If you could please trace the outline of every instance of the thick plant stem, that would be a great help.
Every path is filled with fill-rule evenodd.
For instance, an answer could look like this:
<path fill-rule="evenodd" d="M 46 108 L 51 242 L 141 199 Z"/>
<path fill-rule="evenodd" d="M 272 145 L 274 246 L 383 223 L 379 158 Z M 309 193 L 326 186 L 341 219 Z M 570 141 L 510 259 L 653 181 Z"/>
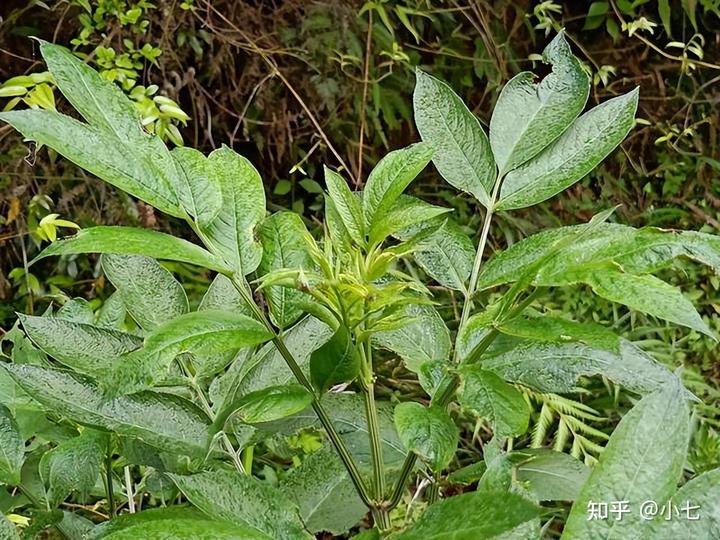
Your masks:
<path fill-rule="evenodd" d="M 253 300 L 252 294 L 246 281 L 233 273 L 231 279 L 234 286 L 255 316 L 268 330 L 273 336 L 271 340 L 283 358 L 296 379 L 301 384 L 313 395 L 313 401 L 311 405 L 320 422 L 348 472 L 349 476 L 361 499 L 368 508 L 372 508 L 374 504 L 369 494 L 364 481 L 355 463 L 345 445 L 336 430 L 334 424 L 322 405 L 310 382 L 305 375 L 292 354 L 287 348 L 282 338 L 277 332 L 264 313 Z"/>
<path fill-rule="evenodd" d="M 108 501 L 109 513 L 111 518 L 116 516 L 116 508 L 113 485 L 112 474 L 112 444 L 110 439 L 108 439 L 108 443 L 105 466 L 106 478 L 106 489 Z"/>

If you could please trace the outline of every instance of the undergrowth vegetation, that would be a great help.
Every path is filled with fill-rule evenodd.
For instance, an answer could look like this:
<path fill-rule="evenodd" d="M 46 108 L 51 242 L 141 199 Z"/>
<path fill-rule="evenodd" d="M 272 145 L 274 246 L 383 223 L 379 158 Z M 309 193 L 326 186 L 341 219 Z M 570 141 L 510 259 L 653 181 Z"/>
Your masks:
<path fill-rule="evenodd" d="M 711 2 L 605 2 L 478 5 L 458 2 L 281 3 L 274 7 L 197 0 L 177 3 L 71 1 L 12 10 L 0 24 L 0 37 L 31 61 L 25 73 L 12 66 L 0 88 L 3 100 L 2 219 L 0 378 L 0 538 L 396 538 L 714 538 L 719 536 L 720 396 L 716 345 L 720 252 L 718 221 L 716 70 L 712 39 L 719 9 Z M 18 24 L 36 11 L 54 23 L 53 36 Z M 42 34 L 73 49 L 26 38 Z"/>

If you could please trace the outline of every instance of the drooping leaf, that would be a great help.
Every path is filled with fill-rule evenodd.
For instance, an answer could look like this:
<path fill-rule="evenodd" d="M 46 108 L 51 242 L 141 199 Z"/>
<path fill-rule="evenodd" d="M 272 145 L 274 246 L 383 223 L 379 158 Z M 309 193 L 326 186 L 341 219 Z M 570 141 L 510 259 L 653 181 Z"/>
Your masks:
<path fill-rule="evenodd" d="M 709 336 L 714 337 L 713 333 L 697 312 L 692 303 L 685 297 L 679 289 L 651 275 L 636 275 L 624 273 L 611 268 L 602 268 L 597 271 L 583 274 L 576 277 L 591 286 L 596 294 L 608 300 L 619 303 L 652 316 L 694 329 Z"/>
<path fill-rule="evenodd" d="M 105 274 L 115 287 L 120 295 L 127 310 L 140 327 L 147 331 L 152 331 L 167 321 L 176 318 L 188 311 L 188 299 L 182 286 L 169 271 L 164 268 L 155 260 L 149 257 L 128 255 L 109 255 L 102 256 L 102 266 Z"/>
<path fill-rule="evenodd" d="M 343 382 L 351 382 L 360 372 L 360 357 L 353 341 L 352 335 L 345 326 L 341 325 L 328 341 L 312 353 L 310 360 L 310 371 L 312 383 L 319 392 L 324 392 L 334 385 Z"/>
<path fill-rule="evenodd" d="M 113 395 L 126 394 L 146 388 L 151 385 L 166 372 L 174 358 L 183 352 L 201 355 L 210 355 L 257 345 L 270 339 L 272 335 L 262 323 L 245 315 L 215 310 L 203 310 L 182 315 L 155 329 L 145 340 L 143 347 L 127 355 L 121 359 L 112 375 L 108 390 Z"/>
<path fill-rule="evenodd" d="M 398 232 L 421 223 L 426 223 L 436 217 L 451 211 L 452 209 L 432 205 L 421 200 L 407 195 L 401 195 L 389 209 L 385 215 L 374 223 L 370 232 L 370 243 L 380 243 L 390 236 Z"/>
<path fill-rule="evenodd" d="M 373 335 L 373 341 L 381 347 L 391 350 L 400 356 L 409 370 L 417 372 L 422 364 L 429 361 L 448 361 L 451 346 L 448 328 L 439 314 L 432 306 L 413 304 L 406 307 L 406 315 L 411 319 L 399 329 L 379 332 Z"/>
<path fill-rule="evenodd" d="M 427 462 L 433 471 L 440 472 L 450 463 L 457 449 L 459 437 L 458 429 L 451 418 L 443 408 L 436 406 L 426 407 L 419 403 L 413 402 L 405 402 L 395 406 L 394 417 L 395 425 L 401 440 L 408 450 L 415 453 L 423 460 Z"/>
<path fill-rule="evenodd" d="M 585 106 L 590 91 L 590 81 L 579 60 L 574 56 L 561 30 L 543 52 L 543 61 L 552 65 L 552 72 L 539 83 L 534 83 L 535 75 L 530 72 L 522 72 L 511 79 L 504 87 L 499 97 L 490 122 L 490 142 L 494 156 L 500 170 L 507 173 L 535 156 L 563 133 L 577 117 Z"/>
<path fill-rule="evenodd" d="M 335 208 L 345 228 L 352 239 L 360 246 L 365 245 L 365 219 L 360 201 L 351 191 L 345 180 L 336 172 L 324 166 L 325 180 L 329 195 L 333 202 Z"/>
<path fill-rule="evenodd" d="M 639 505 L 649 500 L 662 504 L 669 500 L 674 492 L 681 475 L 687 451 L 690 423 L 686 392 L 679 382 L 673 382 L 640 400 L 631 411 L 626 414 L 617 426 L 572 508 L 563 533 L 563 538 L 644 538 L 649 524 L 640 517 Z M 625 514 L 621 520 L 609 519 L 587 519 L 591 501 L 628 501 L 628 508 L 637 510 Z"/>
<path fill-rule="evenodd" d="M 187 213 L 195 219 L 201 228 L 205 228 L 216 218 L 220 211 L 223 203 L 222 196 L 216 177 L 210 167 L 208 159 L 199 151 L 188 147 L 177 147 L 172 150 L 171 155 L 178 167 L 179 171 L 180 182 L 176 189 L 179 201 Z"/>
<path fill-rule="evenodd" d="M 447 182 L 456 188 L 472 194 L 483 206 L 488 207 L 490 203 L 490 196 L 495 180 L 496 168 L 488 139 L 477 118 L 447 84 L 417 69 L 416 74 L 417 80 L 413 96 L 415 122 L 423 141 L 431 145 L 433 149 L 433 162 L 440 173 Z"/>
<path fill-rule="evenodd" d="M 251 424 L 269 422 L 290 416 L 306 409 L 313 402 L 313 395 L 303 386 L 299 384 L 289 384 L 278 386 L 272 386 L 246 394 L 219 412 L 213 426 L 214 431 L 222 430 L 228 418 L 232 416 L 244 423 Z"/>
<path fill-rule="evenodd" d="M 501 187 L 499 200 L 495 208 L 500 211 L 522 208 L 534 205 L 554 196 L 585 176 L 607 156 L 626 137 L 634 123 L 634 117 L 638 101 L 638 89 L 624 95 L 611 99 L 592 109 L 578 118 L 563 134 L 531 160 L 511 171 L 506 176 Z"/>
<path fill-rule="evenodd" d="M 673 512 L 671 520 L 665 519 L 665 514 L 657 516 L 650 524 L 651 534 L 647 537 L 656 540 L 661 540 L 675 538 L 691 538 L 695 540 L 712 540 L 720 537 L 720 507 L 718 503 L 720 499 L 720 469 L 715 469 L 704 473 L 694 478 L 681 487 L 671 498 L 670 503 L 673 509 L 677 509 L 678 515 Z"/>
<path fill-rule="evenodd" d="M 0 482 L 11 485 L 19 485 L 21 469 L 24 460 L 25 444 L 18 425 L 15 419 L 8 408 L 4 405 L 0 404 Z"/>
<path fill-rule="evenodd" d="M 78 372 L 95 376 L 106 374 L 115 360 L 124 354 L 140 347 L 143 340 L 136 336 L 122 332 L 71 321 L 55 317 L 43 317 L 27 315 L 19 315 L 25 334 L 44 352 L 58 361 Z"/>
<path fill-rule="evenodd" d="M 249 528 L 266 535 L 274 540 L 311 540 L 311 535 L 305 531 L 297 509 L 279 490 L 250 476 L 224 470 L 198 473 L 191 476 L 169 475 L 178 487 L 193 505 L 214 519 L 226 521 L 244 528 Z"/>
<path fill-rule="evenodd" d="M 48 410 L 78 423 L 106 430 L 137 439 L 164 451 L 204 457 L 209 431 L 209 420 L 191 403 L 171 395 L 148 392 L 106 400 L 97 385 L 88 378 L 61 370 L 14 364 L 1 364 L 21 388 Z"/>
<path fill-rule="evenodd" d="M 68 439 L 44 454 L 40 462 L 40 469 L 47 491 L 47 500 L 52 507 L 56 507 L 69 495 L 74 491 L 80 492 L 81 498 L 85 499 L 90 491 L 96 484 L 104 458 L 104 454 L 107 442 L 104 434 L 93 430 L 85 430 L 81 435 Z"/>
<path fill-rule="evenodd" d="M 140 255 L 162 260 L 169 260 L 187 263 L 222 272 L 228 272 L 228 267 L 218 258 L 199 246 L 182 239 L 157 231 L 129 227 L 107 226 L 98 226 L 80 231 L 75 235 L 52 243 L 29 263 L 33 264 L 41 259 L 52 256 L 87 253 L 105 253 L 127 255 Z"/>
<path fill-rule="evenodd" d="M 256 238 L 256 228 L 265 216 L 265 195 L 262 180 L 258 172 L 248 160 L 224 145 L 209 155 L 209 171 L 219 186 L 222 196 L 222 207 L 216 218 L 203 230 L 228 265 L 234 270 L 246 275 L 254 271 L 259 265 L 262 255 L 262 247 Z"/>
<path fill-rule="evenodd" d="M 575 500 L 590 473 L 590 469 L 582 462 L 567 454 L 543 448 L 517 450 L 511 454 L 511 458 L 515 465 L 517 481 L 526 486 L 532 495 L 541 501 L 556 500 Z"/>
<path fill-rule="evenodd" d="M 476 540 L 482 538 L 492 538 L 502 534 L 538 516 L 538 508 L 520 495 L 504 491 L 477 491 L 447 498 L 430 506 L 408 530 L 396 536 L 393 540 Z"/>
<path fill-rule="evenodd" d="M 464 367 L 461 371 L 461 383 L 458 394 L 458 398 L 461 405 L 471 410 L 476 414 L 487 419 L 492 427 L 495 435 L 499 437 L 522 435 L 528 428 L 530 410 L 522 394 L 514 387 L 506 382 L 493 372 L 482 369 L 478 365 Z"/>
<path fill-rule="evenodd" d="M 578 379 L 582 376 L 602 375 L 631 391 L 643 394 L 653 391 L 676 378 L 667 368 L 658 363 L 646 353 L 628 341 L 621 338 L 619 352 L 592 347 L 578 342 L 561 343 L 508 340 L 503 346 L 491 347 L 485 354 L 483 361 L 483 368 L 494 372 L 505 380 L 522 384 L 543 392 L 568 393 L 576 390 Z"/>
<path fill-rule="evenodd" d="M 336 535 L 342 535 L 359 522 L 368 511 L 356 492 L 346 469 L 331 446 L 327 444 L 306 458 L 299 467 L 292 469 L 280 486 L 283 492 L 287 493 L 297 504 L 303 521 L 310 532 L 315 533 L 326 531 Z"/>
<path fill-rule="evenodd" d="M 306 238 L 309 234 L 299 215 L 291 212 L 279 212 L 265 219 L 259 228 L 259 232 L 263 247 L 262 259 L 258 268 L 258 274 L 264 275 L 272 271 L 286 268 L 299 269 L 310 271 L 314 269 L 315 265 L 310 255 Z M 271 286 L 264 290 L 273 322 L 282 328 L 287 328 L 299 319 L 303 313 L 302 303 L 307 301 L 307 296 L 300 291 L 280 286 Z"/>
<path fill-rule="evenodd" d="M 429 145 L 422 143 L 416 143 L 405 148 L 388 153 L 375 167 L 369 175 L 363 194 L 363 210 L 366 226 L 372 228 L 376 221 L 382 219 L 398 198 L 408 186 L 429 162 L 433 152 Z"/>

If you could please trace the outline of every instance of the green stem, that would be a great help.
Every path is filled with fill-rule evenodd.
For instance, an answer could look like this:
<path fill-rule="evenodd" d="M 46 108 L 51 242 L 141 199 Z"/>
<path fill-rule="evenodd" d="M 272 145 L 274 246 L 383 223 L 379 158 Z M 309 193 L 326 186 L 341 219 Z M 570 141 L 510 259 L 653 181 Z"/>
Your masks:
<path fill-rule="evenodd" d="M 372 508 L 374 504 L 370 497 L 364 481 L 355 463 L 345 445 L 336 430 L 332 421 L 322 405 L 311 384 L 277 332 L 263 312 L 254 301 L 247 282 L 243 279 L 238 278 L 237 274 L 232 274 L 231 279 L 234 286 L 255 316 L 268 330 L 273 336 L 271 340 L 281 355 L 298 382 L 306 388 L 313 396 L 313 401 L 311 405 L 320 422 L 327 433 L 330 440 L 347 470 L 351 480 L 361 499 L 368 508 Z"/>
<path fill-rule="evenodd" d="M 243 450 L 242 457 L 242 461 L 244 468 L 248 475 L 250 475 L 252 471 L 252 467 L 254 456 L 254 445 L 249 445 Z"/>
<path fill-rule="evenodd" d="M 106 455 L 106 489 L 108 501 L 109 511 L 111 518 L 116 516 L 116 508 L 113 485 L 112 472 L 112 442 L 111 438 L 108 438 L 108 445 Z"/>

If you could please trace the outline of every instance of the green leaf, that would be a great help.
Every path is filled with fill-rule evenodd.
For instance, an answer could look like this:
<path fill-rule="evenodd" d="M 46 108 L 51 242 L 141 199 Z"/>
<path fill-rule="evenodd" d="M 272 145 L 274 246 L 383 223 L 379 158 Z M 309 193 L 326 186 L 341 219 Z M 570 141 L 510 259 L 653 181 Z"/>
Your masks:
<path fill-rule="evenodd" d="M 105 254 L 102 258 L 102 266 L 105 274 L 118 291 L 128 312 L 141 328 L 147 331 L 154 330 L 167 321 L 175 318 L 187 312 L 189 308 L 187 296 L 181 284 L 174 278 L 172 274 L 152 258 L 142 256 Z"/>
<path fill-rule="evenodd" d="M 506 174 L 501 188 L 496 210 L 508 210 L 528 207 L 549 199 L 582 178 L 598 165 L 608 154 L 620 144 L 634 125 L 634 117 L 638 101 L 638 90 L 636 89 L 627 94 L 611 99 L 592 109 L 581 116 L 558 138 L 533 159 Z"/>
<path fill-rule="evenodd" d="M 121 359 L 108 384 L 111 395 L 126 394 L 146 388 L 155 382 L 165 373 L 175 357 L 182 353 L 210 355 L 257 345 L 270 339 L 273 335 L 263 324 L 245 315 L 214 310 L 204 310 L 189 313 L 175 318 L 157 328 L 145 339 L 144 346 Z"/>
<path fill-rule="evenodd" d="M 529 492 L 540 501 L 575 500 L 590 474 L 590 469 L 582 462 L 570 455 L 543 448 L 517 450 L 511 454 L 511 459 L 516 462 L 516 475 L 517 481 L 526 486 Z"/>
<path fill-rule="evenodd" d="M 26 315 L 19 315 L 25 334 L 44 352 L 58 361 L 78 372 L 94 376 L 104 375 L 121 355 L 138 348 L 142 345 L 142 339 L 136 336 L 118 331 L 75 322 L 55 317 L 42 317 Z"/>
<path fill-rule="evenodd" d="M 670 503 L 673 508 L 677 508 L 680 515 L 672 514 L 672 520 L 666 520 L 664 516 L 658 515 L 650 525 L 651 533 L 648 537 L 654 540 L 662 540 L 676 538 L 691 538 L 695 540 L 712 540 L 720 538 L 720 507 L 718 503 L 720 499 L 720 469 L 715 469 L 704 473 L 694 478 L 681 487 L 672 497 Z M 699 516 L 699 519 L 688 519 L 692 515 Z"/>
<path fill-rule="evenodd" d="M 503 379 L 528 386 L 542 392 L 566 393 L 576 391 L 578 379 L 583 376 L 601 375 L 631 391 L 643 394 L 653 391 L 676 378 L 667 368 L 657 362 L 646 353 L 628 341 L 621 339 L 619 351 L 602 349 L 585 345 L 577 342 L 565 343 L 540 342 L 512 340 L 496 348 L 490 347 L 483 357 L 483 368 L 495 372 Z"/>
<path fill-rule="evenodd" d="M 446 468 L 456 453 L 459 437 L 459 432 L 453 421 L 442 407 L 434 406 L 426 407 L 416 402 L 405 402 L 395 406 L 394 417 L 395 425 L 399 436 L 405 447 L 419 456 L 422 460 L 426 461 L 434 472 L 439 472 Z"/>
<path fill-rule="evenodd" d="M 671 28 L 671 9 L 669 0 L 658 0 L 658 13 L 668 38 L 672 37 Z"/>
<path fill-rule="evenodd" d="M 20 475 L 21 469 L 24 459 L 25 446 L 24 441 L 20 433 L 20 429 L 15 419 L 8 408 L 4 405 L 0 404 L 0 482 L 11 485 L 16 485 L 20 484 Z M 0 532 L 2 528 L 0 525 Z"/>
<path fill-rule="evenodd" d="M 359 354 L 356 348 L 351 334 L 345 326 L 341 325 L 328 341 L 312 353 L 310 360 L 310 371 L 312 383 L 321 394 L 338 383 L 348 383 L 354 380 L 359 374 L 361 363 Z"/>
<path fill-rule="evenodd" d="M 277 489 L 250 476 L 223 470 L 195 474 L 191 476 L 169 475 L 178 487 L 192 504 L 211 517 L 233 523 L 241 527 L 248 528 L 266 535 L 274 540 L 309 540 L 313 537 L 305 531 L 296 507 Z"/>
<path fill-rule="evenodd" d="M 85 430 L 80 436 L 74 437 L 63 442 L 43 455 L 40 462 L 40 471 L 47 489 L 47 499 L 51 507 L 56 507 L 74 491 L 79 491 L 82 499 L 86 499 L 90 491 L 95 485 L 99 477 L 107 443 L 106 437 L 102 433 L 91 430 Z"/>
<path fill-rule="evenodd" d="M 538 84 L 534 84 L 535 76 L 532 72 L 522 72 L 511 79 L 505 86 L 500 94 L 490 122 L 490 142 L 494 156 L 501 173 L 507 173 L 535 156 L 567 130 L 585 106 L 590 91 L 590 81 L 580 62 L 573 54 L 565 39 L 563 31 L 560 31 L 543 52 L 543 61 L 552 65 L 552 72 Z"/>
<path fill-rule="evenodd" d="M 0 512 L 0 537 L 6 540 L 20 540 L 20 536 L 18 532 L 16 527 L 9 521 L 5 515 Z"/>
<path fill-rule="evenodd" d="M 394 537 L 393 540 L 475 540 L 495 537 L 512 529 L 538 516 L 537 507 L 519 495 L 503 491 L 478 491 L 451 497 L 431 505 L 408 530 Z"/>
<path fill-rule="evenodd" d="M 256 239 L 256 228 L 265 216 L 265 194 L 262 180 L 258 172 L 248 160 L 235 152 L 226 145 L 210 154 L 208 158 L 210 170 L 220 188 L 222 195 L 222 207 L 216 218 L 203 230 L 229 266 L 235 271 L 239 271 L 244 275 L 252 273 L 259 265 L 262 255 L 262 247 Z"/>
<path fill-rule="evenodd" d="M 374 223 L 370 232 L 370 240 L 371 244 L 378 244 L 384 241 L 388 237 L 398 232 L 421 223 L 425 223 L 441 215 L 452 211 L 452 209 L 432 205 L 421 200 L 410 196 L 401 195 L 389 209 L 385 215 Z"/>
<path fill-rule="evenodd" d="M 496 168 L 488 139 L 477 118 L 447 84 L 417 69 L 416 74 L 417 80 L 413 96 L 415 122 L 422 140 L 433 147 L 433 162 L 438 171 L 449 184 L 458 189 L 470 193 L 486 208 L 490 205 L 490 194 L 496 179 Z"/>
<path fill-rule="evenodd" d="M 578 276 L 578 279 L 590 285 L 595 293 L 603 298 L 616 302 L 650 315 L 691 328 L 714 338 L 714 334 L 700 316 L 690 301 L 684 297 L 679 289 L 651 275 L 636 275 L 624 273 L 610 268 L 604 268 Z"/>
<path fill-rule="evenodd" d="M 216 177 L 211 169 L 209 161 L 202 153 L 197 150 L 186 147 L 177 147 L 172 150 L 171 154 L 180 171 L 180 182 L 177 188 L 179 202 L 190 216 L 194 217 L 198 225 L 202 228 L 207 227 L 219 214 L 223 204 L 222 195 Z"/>
<path fill-rule="evenodd" d="M 179 517 L 179 519 L 152 521 L 131 526 L 101 538 L 108 540 L 135 540 L 139 538 L 146 540 L 274 540 L 269 536 L 246 527 L 242 527 L 221 521 L 190 519 Z"/>
<path fill-rule="evenodd" d="M 313 395 L 303 386 L 299 384 L 288 384 L 279 386 L 272 386 L 246 394 L 231 404 L 219 413 L 213 425 L 213 431 L 221 431 L 230 416 L 236 417 L 244 423 L 253 424 L 273 421 L 293 415 L 308 408 L 313 400 Z"/>
<path fill-rule="evenodd" d="M 157 259 L 183 262 L 226 273 L 230 271 L 221 260 L 204 249 L 185 240 L 160 232 L 146 229 L 112 226 L 100 226 L 79 231 L 75 236 L 57 241 L 51 244 L 32 260 L 31 265 L 41 259 L 52 256 L 87 253 L 103 253 L 133 255 L 141 255 Z"/>
<path fill-rule="evenodd" d="M 609 3 L 606 1 L 597 1 L 590 4 L 582 30 L 584 31 L 597 29 L 605 22 L 607 14 L 609 10 Z"/>
<path fill-rule="evenodd" d="M 61 370 L 14 364 L 0 364 L 20 387 L 49 411 L 78 423 L 118 433 L 144 442 L 163 451 L 204 457 L 209 433 L 209 421 L 192 403 L 170 395 L 148 392 L 106 400 L 97 385 L 88 378 Z"/>
<path fill-rule="evenodd" d="M 112 329 L 117 329 L 122 327 L 127 313 L 124 303 L 119 293 L 115 291 L 106 299 L 98 311 L 97 319 L 96 323 L 97 327 Z"/>
<path fill-rule="evenodd" d="M 263 254 L 258 270 L 259 275 L 265 275 L 272 271 L 282 269 L 302 269 L 310 272 L 316 267 L 309 251 L 307 238 L 309 234 L 300 216 L 291 212 L 279 212 L 265 219 L 259 228 L 259 232 L 263 247 Z M 307 296 L 300 291 L 278 285 L 268 287 L 265 292 L 273 322 L 281 328 L 287 328 L 299 319 L 303 313 L 302 303 L 307 302 Z"/>
<path fill-rule="evenodd" d="M 416 143 L 405 148 L 388 153 L 375 167 L 369 175 L 363 194 L 363 210 L 366 226 L 372 228 L 376 221 L 382 219 L 398 198 L 419 173 L 424 169 L 430 160 L 432 153 L 431 147 L 423 143 Z"/>
<path fill-rule="evenodd" d="M 142 146 L 129 145 L 126 141 L 122 142 L 112 134 L 52 110 L 38 109 L 29 109 L 0 113 L 0 120 L 9 123 L 26 138 L 51 148 L 75 164 L 114 186 L 150 204 L 163 212 L 176 217 L 183 217 L 184 211 L 179 207 L 176 196 L 171 186 L 159 176 L 158 170 L 145 154 L 151 154 L 154 144 L 150 135 Z"/>
<path fill-rule="evenodd" d="M 529 408 L 521 392 L 492 372 L 484 370 L 477 366 L 467 366 L 461 369 L 461 384 L 459 389 L 458 398 L 461 405 L 470 409 L 476 414 L 487 419 L 492 427 L 496 437 L 500 437 L 520 435 L 527 431 L 529 420 Z"/>
<path fill-rule="evenodd" d="M 280 485 L 281 490 L 296 502 L 303 520 L 309 531 L 315 533 L 326 531 L 338 536 L 346 533 L 367 514 L 367 509 L 355 490 L 347 471 L 331 445 L 327 444 L 306 458 L 299 467 L 290 470 L 286 478 Z"/>
<path fill-rule="evenodd" d="M 563 533 L 563 538 L 645 538 L 647 533 L 648 523 L 641 518 L 639 508 L 644 501 L 656 501 L 660 506 L 670 499 L 681 476 L 687 450 L 690 426 L 689 411 L 685 389 L 678 382 L 669 384 L 639 401 L 631 411 L 626 414 L 617 426 L 572 508 Z M 590 501 L 627 501 L 631 511 L 623 516 L 621 520 L 588 520 L 588 512 Z"/>
<path fill-rule="evenodd" d="M 577 341 L 592 346 L 616 352 L 620 352 L 620 337 L 609 329 L 594 323 L 583 323 L 566 319 L 535 314 L 524 314 L 502 323 L 498 328 L 501 333 L 523 339 L 559 343 L 564 343 Z"/>
<path fill-rule="evenodd" d="M 351 192 L 345 180 L 336 172 L 324 166 L 325 180 L 329 195 L 348 233 L 357 245 L 361 246 L 365 245 L 365 220 L 359 199 Z"/>
<path fill-rule="evenodd" d="M 158 521 L 159 525 L 178 520 L 209 522 L 207 516 L 195 508 L 185 504 L 180 504 L 169 506 L 152 508 L 135 513 L 123 513 L 110 520 L 105 521 L 95 526 L 89 534 L 88 540 L 100 540 L 128 528 L 150 525 L 150 524 Z"/>
<path fill-rule="evenodd" d="M 419 304 L 413 304 L 406 307 L 405 314 L 411 319 L 400 328 L 393 330 L 378 332 L 373 335 L 373 341 L 376 345 L 391 350 L 400 356 L 405 362 L 406 367 L 410 370 L 417 373 L 421 365 L 429 361 L 440 361 L 447 362 L 450 356 L 451 344 L 448 329 L 439 313 L 431 306 Z"/>

